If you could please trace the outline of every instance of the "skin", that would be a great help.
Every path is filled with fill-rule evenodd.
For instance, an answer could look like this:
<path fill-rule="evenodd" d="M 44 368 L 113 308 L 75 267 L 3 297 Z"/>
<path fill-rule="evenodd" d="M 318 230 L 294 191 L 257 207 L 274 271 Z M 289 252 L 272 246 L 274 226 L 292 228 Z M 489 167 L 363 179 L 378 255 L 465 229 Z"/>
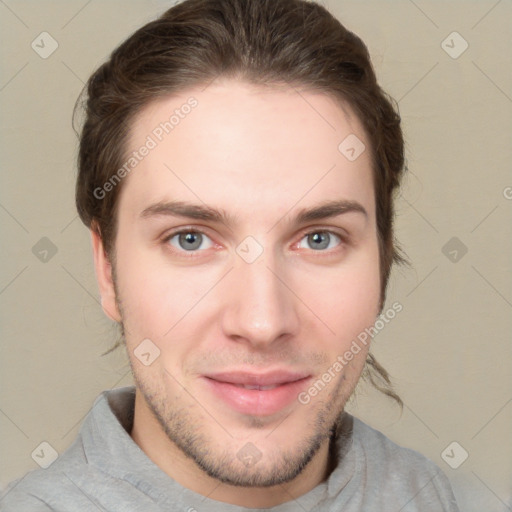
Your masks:
<path fill-rule="evenodd" d="M 96 271 L 105 314 L 124 325 L 127 349 L 137 388 L 132 438 L 155 464 L 180 484 L 209 498 L 247 507 L 271 507 L 303 495 L 328 478 L 333 462 L 329 457 L 329 437 L 363 370 L 368 348 L 363 348 L 307 405 L 295 400 L 274 414 L 241 413 L 228 405 L 205 384 L 204 373 L 239 370 L 261 373 L 280 367 L 310 375 L 305 391 L 345 352 L 360 332 L 374 323 L 379 310 L 380 274 L 370 151 L 366 150 L 352 163 L 337 149 L 341 141 L 353 133 L 369 147 L 363 129 L 350 108 L 321 93 L 280 87 L 264 88 L 228 79 L 154 102 L 142 110 L 132 127 L 130 149 L 139 148 L 155 127 L 194 95 L 199 105 L 145 157 L 124 181 L 119 200 L 115 270 L 105 254 L 100 236 L 91 230 Z M 165 215 L 140 217 L 145 208 L 161 201 L 184 201 L 221 210 L 230 215 L 230 223 Z M 332 217 L 297 224 L 293 221 L 300 211 L 340 199 L 359 203 L 367 213 L 351 211 Z M 205 234 L 201 247 L 192 251 L 181 248 L 179 235 L 166 240 L 177 228 Z M 263 247 L 263 254 L 249 264 L 236 252 L 238 245 L 249 235 Z M 142 364 L 133 352 L 148 337 L 161 352 L 149 367 Z M 252 467 L 245 466 L 236 454 L 250 441 L 262 456 Z M 317 248 L 307 233 L 326 233 L 333 233 L 327 247 Z"/>

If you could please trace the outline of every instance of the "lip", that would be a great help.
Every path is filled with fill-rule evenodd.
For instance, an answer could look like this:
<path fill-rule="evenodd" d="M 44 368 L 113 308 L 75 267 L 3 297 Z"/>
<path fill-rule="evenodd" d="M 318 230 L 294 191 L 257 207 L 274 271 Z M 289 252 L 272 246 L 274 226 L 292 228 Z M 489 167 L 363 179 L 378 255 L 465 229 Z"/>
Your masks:
<path fill-rule="evenodd" d="M 297 396 L 306 386 L 312 376 L 308 373 L 283 370 L 277 370 L 260 374 L 243 371 L 224 372 L 207 375 L 202 378 L 212 393 L 236 411 L 243 414 L 259 416 L 267 416 L 277 413 L 295 401 Z M 254 389 L 247 388 L 242 386 L 249 386 Z"/>

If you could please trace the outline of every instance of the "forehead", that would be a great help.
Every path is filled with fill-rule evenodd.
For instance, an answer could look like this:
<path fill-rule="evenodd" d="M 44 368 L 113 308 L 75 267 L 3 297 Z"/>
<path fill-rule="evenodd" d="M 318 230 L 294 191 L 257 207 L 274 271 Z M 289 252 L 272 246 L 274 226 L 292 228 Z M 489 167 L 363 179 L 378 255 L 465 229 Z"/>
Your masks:
<path fill-rule="evenodd" d="M 164 200 L 188 200 L 230 210 L 235 214 L 265 210 L 270 215 L 293 205 L 304 206 L 320 201 L 345 199 L 365 202 L 368 209 L 372 211 L 373 195 L 371 160 L 368 142 L 361 124 L 348 105 L 342 104 L 326 94 L 287 87 L 259 87 L 241 82 L 227 80 L 202 88 L 190 89 L 180 94 L 160 99 L 145 107 L 133 121 L 126 159 L 134 152 L 139 153 L 136 165 L 127 173 L 120 199 L 120 209 L 129 209 L 132 215 L 143 210 L 149 203 Z"/>

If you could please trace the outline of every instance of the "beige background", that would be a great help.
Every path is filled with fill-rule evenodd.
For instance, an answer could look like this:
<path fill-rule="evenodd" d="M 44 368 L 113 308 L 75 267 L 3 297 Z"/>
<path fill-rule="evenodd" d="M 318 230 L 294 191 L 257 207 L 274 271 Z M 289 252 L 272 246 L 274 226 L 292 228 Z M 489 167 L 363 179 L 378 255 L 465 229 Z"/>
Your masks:
<path fill-rule="evenodd" d="M 409 173 L 399 199 L 397 233 L 414 267 L 393 272 L 388 302 L 400 301 L 404 309 L 376 338 L 373 350 L 391 373 L 405 404 L 403 416 L 386 398 L 363 386 L 349 409 L 400 444 L 414 448 L 434 460 L 449 476 L 462 511 L 497 512 L 512 510 L 512 385 L 511 352 L 512 302 L 510 265 L 512 250 L 511 224 L 512 40 L 512 5 L 511 1 L 330 1 L 324 3 L 368 44 L 380 82 L 399 102 L 407 141 Z M 100 357 L 115 339 L 116 327 L 103 316 L 99 306 L 88 233 L 75 214 L 73 192 L 75 173 L 76 138 L 71 128 L 71 111 L 85 79 L 122 39 L 173 3 L 160 1 L 42 1 L 5 0 L 0 2 L 0 30 L 3 35 L 0 85 L 2 181 L 0 203 L 2 262 L 0 282 L 2 341 L 0 404 L 1 487 L 37 466 L 30 454 L 44 440 L 61 453 L 72 441 L 95 397 L 104 389 L 132 383 L 123 352 Z M 31 42 L 46 30 L 60 45 L 52 55 L 43 60 L 31 47 Z M 449 467 L 440 454 L 454 440 L 470 455 L 456 470 Z M 455 60 L 440 45 L 455 30 L 470 46 Z M 31 248 L 43 237 L 49 238 L 58 250 L 45 264 L 34 255 Z M 447 39 L 452 52 L 462 49 L 462 39 Z M 453 236 L 457 245 L 442 249 Z M 461 449 L 456 447 L 452 460 L 460 458 Z M 462 258 L 461 243 L 468 249 Z"/>

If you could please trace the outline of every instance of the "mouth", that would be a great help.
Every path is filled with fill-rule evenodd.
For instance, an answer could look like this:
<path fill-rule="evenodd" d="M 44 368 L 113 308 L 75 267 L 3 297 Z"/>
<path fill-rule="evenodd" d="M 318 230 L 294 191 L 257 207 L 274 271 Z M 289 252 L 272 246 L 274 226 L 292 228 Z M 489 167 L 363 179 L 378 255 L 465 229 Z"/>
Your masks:
<path fill-rule="evenodd" d="M 238 387 L 242 387 L 240 388 L 246 389 L 264 391 L 272 389 L 274 389 L 279 386 L 285 384 L 285 383 L 281 384 L 272 385 L 264 386 L 253 385 L 239 384 L 232 384 Z"/>
<path fill-rule="evenodd" d="M 278 413 L 296 401 L 297 396 L 307 385 L 311 378 L 309 373 L 284 370 L 277 370 L 262 374 L 258 374 L 241 371 L 220 373 L 205 375 L 203 379 L 210 392 L 233 410 L 242 414 L 257 416 L 268 416 Z"/>

